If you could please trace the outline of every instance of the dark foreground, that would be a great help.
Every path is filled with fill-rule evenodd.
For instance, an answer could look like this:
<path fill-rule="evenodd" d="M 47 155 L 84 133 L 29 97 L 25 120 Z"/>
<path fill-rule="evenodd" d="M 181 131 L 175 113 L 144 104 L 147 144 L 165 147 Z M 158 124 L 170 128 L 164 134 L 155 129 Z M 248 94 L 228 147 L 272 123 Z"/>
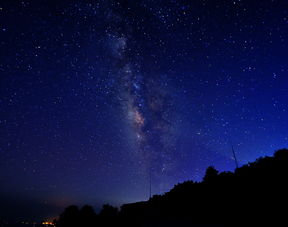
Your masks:
<path fill-rule="evenodd" d="M 81 209 L 75 206 L 68 207 L 60 216 L 59 220 L 55 222 L 56 227 L 75 227 L 120 226 L 138 226 L 142 227 L 165 226 L 205 226 L 196 224 L 199 223 L 211 224 L 206 226 L 216 226 L 215 223 L 239 224 L 273 222 L 286 221 L 288 199 L 288 150 L 284 149 L 275 152 L 274 157 L 262 157 L 253 162 L 236 169 L 235 172 L 219 172 L 213 167 L 208 168 L 202 182 L 198 182 L 188 181 L 177 185 L 171 190 L 163 195 L 155 195 L 148 201 L 122 205 L 120 211 L 115 208 L 106 204 L 98 215 L 91 206 L 85 206 Z"/>
<path fill-rule="evenodd" d="M 151 227 L 162 227 L 210 226 L 225 226 L 221 223 L 233 226 L 240 224 L 245 225 L 253 223 L 273 223 L 286 222 L 288 198 L 288 150 L 283 149 L 276 152 L 273 157 L 262 157 L 253 162 L 236 169 L 235 172 L 219 172 L 213 167 L 208 168 L 202 182 L 198 182 L 188 181 L 177 185 L 171 190 L 163 195 L 156 195 L 147 201 L 123 205 L 120 210 L 107 204 L 104 205 L 100 213 L 96 214 L 91 206 L 86 205 L 80 209 L 76 206 L 69 206 L 65 210 L 53 224 L 53 226 L 60 227 L 100 227 L 104 226 Z"/>

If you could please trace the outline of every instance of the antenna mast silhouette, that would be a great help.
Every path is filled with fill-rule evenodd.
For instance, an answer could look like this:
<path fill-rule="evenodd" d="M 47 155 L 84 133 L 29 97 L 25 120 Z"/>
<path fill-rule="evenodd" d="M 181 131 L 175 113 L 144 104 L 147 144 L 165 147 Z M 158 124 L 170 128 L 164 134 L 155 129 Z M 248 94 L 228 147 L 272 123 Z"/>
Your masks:
<path fill-rule="evenodd" d="M 238 163 L 235 152 L 233 145 L 232 146 L 232 152 L 234 157 L 236 168 L 237 170 L 239 166 L 238 167 Z"/>
<path fill-rule="evenodd" d="M 149 199 L 151 199 L 152 188 L 152 184 L 151 186 L 152 183 L 151 176 L 151 168 L 150 166 L 149 173 Z"/>

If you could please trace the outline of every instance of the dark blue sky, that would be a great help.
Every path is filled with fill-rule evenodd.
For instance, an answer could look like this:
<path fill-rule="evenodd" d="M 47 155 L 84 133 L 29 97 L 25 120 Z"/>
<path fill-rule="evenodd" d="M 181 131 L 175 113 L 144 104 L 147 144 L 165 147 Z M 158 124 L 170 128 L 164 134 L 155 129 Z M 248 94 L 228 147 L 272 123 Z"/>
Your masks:
<path fill-rule="evenodd" d="M 288 3 L 284 0 L 158 0 L 120 1 L 112 0 L 92 1 L 11 1 L 5 0 L 0 3 L 0 185 L 0 197 L 4 202 L 0 209 L 5 211 L 5 216 L 11 216 L 10 210 L 19 209 L 11 215 L 17 218 L 39 218 L 57 215 L 66 205 L 87 203 L 98 207 L 106 201 L 114 205 L 147 199 L 149 195 L 149 172 L 151 171 L 153 193 L 162 193 L 168 190 L 175 184 L 189 179 L 200 181 L 207 166 L 212 165 L 222 171 L 235 169 L 230 145 L 235 148 L 240 164 L 244 164 L 261 156 L 270 155 L 279 148 L 287 147 L 288 100 Z"/>

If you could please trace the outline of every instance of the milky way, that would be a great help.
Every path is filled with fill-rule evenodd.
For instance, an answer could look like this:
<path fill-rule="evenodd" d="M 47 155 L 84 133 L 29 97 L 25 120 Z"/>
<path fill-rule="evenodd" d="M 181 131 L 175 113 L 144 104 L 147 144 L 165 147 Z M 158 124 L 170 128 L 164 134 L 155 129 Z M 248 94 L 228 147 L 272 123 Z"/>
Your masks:
<path fill-rule="evenodd" d="M 128 126 L 133 135 L 136 145 L 132 155 L 139 167 L 138 171 L 146 176 L 151 175 L 153 179 L 158 181 L 158 185 L 165 184 L 165 177 L 169 176 L 177 164 L 176 160 L 172 158 L 175 153 L 175 146 L 174 142 L 177 135 L 175 133 L 176 111 L 172 110 L 173 98 L 169 93 L 170 89 L 169 81 L 165 74 L 158 74 L 151 71 L 148 73 L 143 71 L 143 60 L 139 61 L 139 51 L 137 55 L 132 55 L 128 52 L 133 52 L 133 45 L 129 45 L 133 40 L 133 35 L 126 31 L 130 31 L 129 23 L 122 26 L 125 21 L 120 15 L 110 10 L 107 17 L 108 21 L 108 30 L 107 41 L 112 59 L 113 69 L 119 83 L 118 88 L 119 89 L 118 100 L 121 104 L 123 109 L 123 113 L 126 117 Z"/>

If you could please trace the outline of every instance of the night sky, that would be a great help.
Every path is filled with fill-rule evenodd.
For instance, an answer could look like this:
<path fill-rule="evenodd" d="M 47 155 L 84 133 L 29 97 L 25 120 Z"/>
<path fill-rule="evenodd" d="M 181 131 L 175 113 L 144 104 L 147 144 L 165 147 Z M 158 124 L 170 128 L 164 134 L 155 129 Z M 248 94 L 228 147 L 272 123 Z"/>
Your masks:
<path fill-rule="evenodd" d="M 287 147 L 288 101 L 288 2 L 284 0 L 142 0 L 59 1 L 49 0 L 21 1 L 1 0 L 0 5 L 0 185 L 1 212 L 6 217 L 37 219 L 57 215 L 66 206 L 72 204 L 82 205 L 88 203 L 98 208 L 105 202 L 116 206 L 149 198 L 149 176 L 151 172 L 152 194 L 167 192 L 175 184 L 190 179 L 200 182 L 207 167 L 211 164 L 221 171 L 233 170 L 235 165 L 231 149 L 233 144 L 240 166 L 261 156 L 271 155 L 279 148 Z"/>

